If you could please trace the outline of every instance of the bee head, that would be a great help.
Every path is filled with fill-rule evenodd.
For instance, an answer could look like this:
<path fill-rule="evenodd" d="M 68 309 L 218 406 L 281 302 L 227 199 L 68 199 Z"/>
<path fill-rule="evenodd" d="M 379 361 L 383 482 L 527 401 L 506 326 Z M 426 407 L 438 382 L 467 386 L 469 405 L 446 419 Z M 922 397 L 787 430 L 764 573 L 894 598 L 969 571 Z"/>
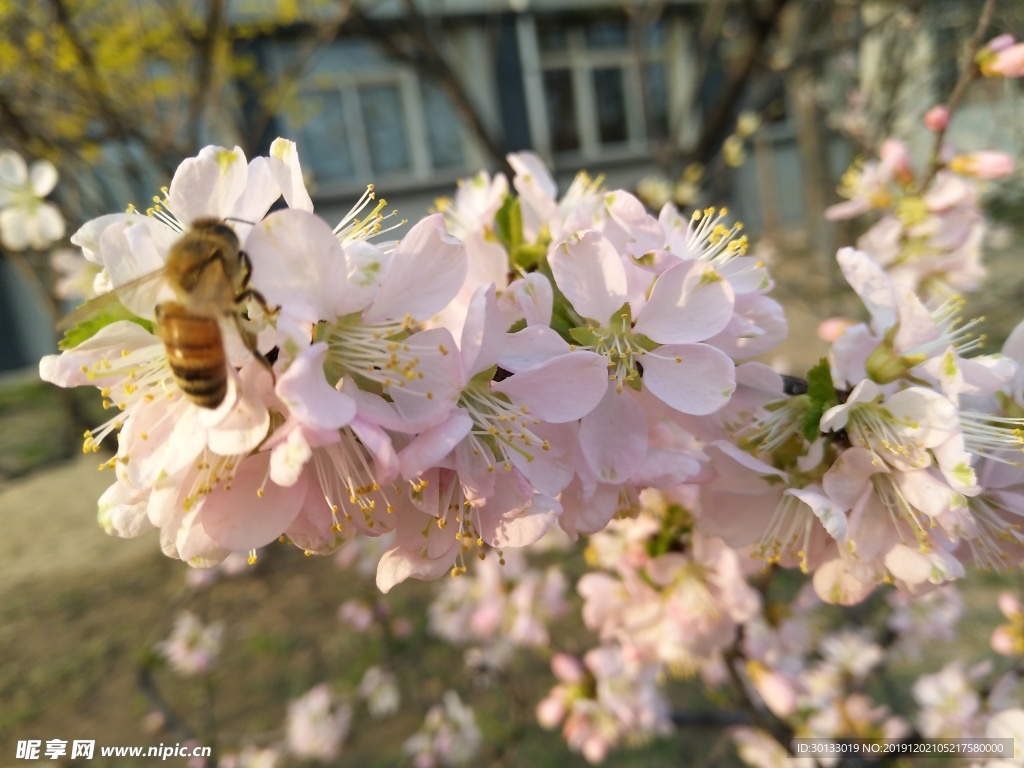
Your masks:
<path fill-rule="evenodd" d="M 233 243 L 237 248 L 239 242 L 238 237 L 232 228 L 222 219 L 204 217 L 197 219 L 192 222 L 192 231 L 210 235 L 228 240 Z"/>

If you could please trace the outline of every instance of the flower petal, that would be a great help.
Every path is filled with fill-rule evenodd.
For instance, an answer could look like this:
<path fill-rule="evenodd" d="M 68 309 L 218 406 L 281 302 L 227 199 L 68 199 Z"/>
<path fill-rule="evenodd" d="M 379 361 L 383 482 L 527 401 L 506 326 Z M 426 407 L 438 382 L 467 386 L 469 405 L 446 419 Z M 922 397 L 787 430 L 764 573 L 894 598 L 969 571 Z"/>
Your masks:
<path fill-rule="evenodd" d="M 21 187 L 25 185 L 28 180 L 28 167 L 24 159 L 16 152 L 12 150 L 4 150 L 0 152 L 0 181 L 4 186 Z"/>
<path fill-rule="evenodd" d="M 556 284 L 569 300 L 576 312 L 603 325 L 623 306 L 627 298 L 627 281 L 625 268 L 619 255 L 612 245 L 601 233 L 594 230 L 584 230 L 573 235 L 550 250 L 549 259 Z"/>
<path fill-rule="evenodd" d="M 837 260 L 846 280 L 858 295 L 871 315 L 871 328 L 880 336 L 897 322 L 896 298 L 891 280 L 874 260 L 864 252 L 846 246 L 838 251 Z"/>
<path fill-rule="evenodd" d="M 634 331 L 647 336 L 656 342 L 666 344 L 685 344 L 703 341 L 717 334 L 725 328 L 733 314 L 734 296 L 730 284 L 718 274 L 712 266 L 702 261 L 683 261 L 668 269 L 655 281 L 648 300 L 636 317 Z"/>
<path fill-rule="evenodd" d="M 40 160 L 33 163 L 29 172 L 29 183 L 33 192 L 37 197 L 42 198 L 49 194 L 55 187 L 59 179 L 57 170 L 53 164 L 47 160 Z"/>
<path fill-rule="evenodd" d="M 423 432 L 399 452 L 399 457 L 402 477 L 413 480 L 441 462 L 469 432 L 472 427 L 472 420 L 466 412 L 460 408 L 453 410 L 444 422 Z"/>
<path fill-rule="evenodd" d="M 187 159 L 180 164 L 173 177 L 168 193 L 171 211 L 185 226 L 189 226 L 197 219 L 205 217 L 224 218 L 232 214 L 235 203 L 245 189 L 248 174 L 245 156 L 241 149 L 237 147 L 232 150 L 221 147 L 207 146 L 195 157 Z"/>
<path fill-rule="evenodd" d="M 206 532 L 218 545 L 230 550 L 243 552 L 264 546 L 278 538 L 291 524 L 296 517 L 304 501 L 309 488 L 308 473 L 303 473 L 294 485 L 284 488 L 266 480 L 269 470 L 269 453 L 263 452 L 246 458 L 239 467 L 229 489 L 219 486 L 205 498 L 199 511 L 199 517 Z"/>
<path fill-rule="evenodd" d="M 306 189 L 301 170 L 297 148 L 295 142 L 281 138 L 276 138 L 270 148 L 270 168 L 285 200 L 289 207 L 307 211 L 313 211 L 313 204 Z"/>
<path fill-rule="evenodd" d="M 731 359 L 721 351 L 705 344 L 664 345 L 641 358 L 643 369 L 643 386 L 659 399 L 679 412 L 694 415 L 706 415 L 717 411 L 728 402 L 735 388 L 735 368 Z"/>
<path fill-rule="evenodd" d="M 327 352 L 327 343 L 319 342 L 302 350 L 285 372 L 278 377 L 275 390 L 296 417 L 304 424 L 329 429 L 339 429 L 349 423 L 356 414 L 356 406 L 352 398 L 329 385 L 323 373 L 323 365 Z"/>
<path fill-rule="evenodd" d="M 414 334 L 405 340 L 404 344 L 419 350 L 417 370 L 410 379 L 396 374 L 395 381 L 385 389 L 392 399 L 400 415 L 411 425 L 418 429 L 424 429 L 444 421 L 457 398 L 460 388 L 460 363 L 455 352 L 456 346 L 449 331 L 443 328 L 433 328 Z"/>
<path fill-rule="evenodd" d="M 562 510 L 561 505 L 553 498 L 537 493 L 532 494 L 525 509 L 503 514 L 489 513 L 487 507 L 493 504 L 500 504 L 503 492 L 500 486 L 512 482 L 512 478 L 503 473 L 496 478 L 495 495 L 480 509 L 481 537 L 490 545 L 496 547 L 523 547 L 534 543 L 544 536 L 558 518 Z"/>
<path fill-rule="evenodd" d="M 604 397 L 596 408 L 583 418 L 579 433 L 581 452 L 587 464 L 599 480 L 608 483 L 622 483 L 638 471 L 646 456 L 648 448 L 648 437 L 646 420 L 642 409 L 628 389 L 618 393 L 613 385 L 608 385 Z"/>
<path fill-rule="evenodd" d="M 242 240 L 254 224 L 263 218 L 276 200 L 281 196 L 281 191 L 271 172 L 268 160 L 262 157 L 256 157 L 248 165 L 245 187 L 231 204 L 230 212 L 224 217 L 232 219 L 231 223 Z"/>
<path fill-rule="evenodd" d="M 455 297 L 465 281 L 468 269 L 468 260 L 464 246 L 445 230 L 443 214 L 437 214 L 426 217 L 416 224 L 399 243 L 381 279 L 380 291 L 364 317 L 368 323 L 410 317 L 417 320 L 426 320 L 440 311 Z"/>
<path fill-rule="evenodd" d="M 494 285 L 486 285 L 478 288 L 471 299 L 461 334 L 461 353 L 464 377 L 467 381 L 475 375 L 496 364 L 504 348 L 506 335 L 502 318 L 497 302 Z"/>
<path fill-rule="evenodd" d="M 505 347 L 499 360 L 501 367 L 514 373 L 533 368 L 546 362 L 553 358 L 568 354 L 571 350 L 570 345 L 555 331 L 545 325 L 532 325 L 516 333 L 506 335 Z"/>
<path fill-rule="evenodd" d="M 492 390 L 505 394 L 515 405 L 526 407 L 531 415 L 551 423 L 563 423 L 577 420 L 593 410 L 606 394 L 608 380 L 607 361 L 603 356 L 583 351 L 577 351 L 558 357 L 529 370 L 520 372 L 493 385 Z"/>
<path fill-rule="evenodd" d="M 252 263 L 253 283 L 271 305 L 280 305 L 283 313 L 299 321 L 315 323 L 322 319 L 335 320 L 347 283 L 348 266 L 341 247 L 329 225 L 312 213 L 288 208 L 269 215 L 254 228 L 245 241 L 245 249 Z"/>
<path fill-rule="evenodd" d="M 455 549 L 458 542 L 452 537 L 452 546 L 446 557 L 430 558 L 400 547 L 395 547 L 385 552 L 377 564 L 376 585 L 381 592 L 386 594 L 396 585 L 410 578 L 425 580 L 435 580 L 448 572 L 455 560 Z"/>

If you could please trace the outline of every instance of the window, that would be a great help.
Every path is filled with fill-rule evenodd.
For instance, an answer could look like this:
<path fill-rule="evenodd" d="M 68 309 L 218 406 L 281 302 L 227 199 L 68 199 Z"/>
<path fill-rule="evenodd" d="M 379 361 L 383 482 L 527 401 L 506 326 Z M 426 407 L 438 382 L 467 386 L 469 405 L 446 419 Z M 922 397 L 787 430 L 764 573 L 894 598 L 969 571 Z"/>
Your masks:
<path fill-rule="evenodd" d="M 370 183 L 431 182 L 436 171 L 464 172 L 466 165 L 464 133 L 457 115 L 445 94 L 433 85 L 421 81 L 415 72 L 382 56 L 371 44 L 360 41 L 342 41 L 323 52 L 300 85 L 296 104 L 282 111 L 288 133 L 296 139 L 303 163 L 321 193 L 348 189 Z M 284 45 L 277 52 L 285 62 L 290 52 Z"/>
<path fill-rule="evenodd" d="M 637 56 L 630 39 L 630 29 L 624 16 L 572 22 L 556 17 L 537 19 L 535 42 L 540 76 L 535 85 L 544 92 L 534 103 L 543 104 L 546 114 L 545 126 L 547 145 L 554 154 L 578 155 L 584 158 L 610 153 L 635 154 L 647 151 L 650 140 L 665 140 L 669 135 L 669 91 L 668 78 L 669 48 L 666 22 L 659 21 L 647 27 Z"/>

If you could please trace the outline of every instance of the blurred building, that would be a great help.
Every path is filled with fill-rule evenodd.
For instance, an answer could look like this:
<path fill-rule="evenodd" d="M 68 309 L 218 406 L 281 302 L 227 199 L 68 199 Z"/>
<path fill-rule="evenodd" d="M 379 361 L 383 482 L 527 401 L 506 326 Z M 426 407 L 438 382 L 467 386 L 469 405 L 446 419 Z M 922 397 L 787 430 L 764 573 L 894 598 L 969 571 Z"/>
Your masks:
<path fill-rule="evenodd" d="M 261 22 L 267 30 L 244 44 L 271 82 L 295 77 L 295 61 L 305 60 L 291 97 L 259 139 L 264 146 L 277 135 L 295 139 L 317 210 L 328 219 L 345 212 L 370 181 L 403 218 L 415 219 L 428 211 L 438 196 L 451 195 L 456 181 L 483 168 L 500 169 L 500 148 L 537 151 L 555 170 L 563 187 L 580 168 L 605 175 L 607 186 L 628 188 L 691 148 L 722 91 L 729 63 L 741 57 L 742 28 L 728 3 L 694 0 L 415 0 L 419 15 L 410 20 L 404 0 L 364 2 L 368 24 L 341 27 L 339 35 L 310 49 L 310 40 L 338 6 L 328 3 L 308 15 L 270 24 L 259 1 L 230 5 L 234 24 Z M 740 105 L 762 114 L 761 128 L 745 142 L 746 163 L 714 172 L 709 198 L 716 204 L 728 203 L 750 231 L 826 252 L 832 246 L 820 212 L 835 199 L 834 181 L 854 154 L 836 122 L 888 118 L 894 130 L 913 132 L 922 112 L 950 91 L 958 73 L 959 53 L 975 25 L 979 4 L 970 0 L 931 0 L 921 6 L 916 26 L 888 23 L 897 3 L 806 0 L 791 3 L 768 67 L 748 85 Z M 1017 83 L 994 82 L 977 89 L 981 97 L 958 118 L 955 138 L 969 145 L 1020 149 L 1020 99 L 1004 100 Z M 0 370 L 31 364 L 53 344 L 43 313 L 33 310 L 31 296 L 11 270 L 0 263 L 0 308 L 11 314 L 19 344 L 0 348 Z M 139 190 L 116 173 L 129 149 L 111 148 L 108 172 L 97 182 L 115 210 L 127 200 L 146 200 L 166 179 L 153 179 L 151 188 Z M 824 37 L 823 25 L 848 24 L 864 33 L 846 50 L 831 50 L 807 39 L 810 30 Z M 438 49 L 457 77 L 454 84 L 438 74 L 429 59 L 395 57 L 395 48 L 415 50 L 425 39 Z M 210 129 L 209 142 L 232 144 L 232 124 L 246 121 L 244 86 L 240 109 L 225 107 L 220 129 Z M 702 32 L 712 13 L 722 13 L 720 32 L 709 45 Z M 859 83 L 860 105 L 843 106 L 848 82 Z M 809 27 L 807 20 L 824 8 L 828 11 Z M 1011 113 L 996 118 L 992 104 Z"/>
<path fill-rule="evenodd" d="M 421 3 L 424 19 L 456 72 L 485 130 L 507 150 L 533 149 L 560 171 L 571 174 L 582 168 L 611 174 L 628 167 L 633 182 L 641 165 L 649 169 L 653 146 L 669 144 L 682 148 L 699 127 L 693 105 L 698 78 L 694 39 L 701 2 L 670 0 L 657 17 L 645 24 L 631 23 L 618 0 L 444 0 Z M 320 53 L 300 84 L 294 106 L 280 115 L 276 132 L 296 140 L 317 199 L 341 204 L 371 181 L 397 202 L 426 200 L 450 192 L 456 179 L 497 163 L 434 75 L 391 57 L 374 39 L 341 37 Z M 303 41 L 271 38 L 260 41 L 260 54 L 269 71 L 283 77 Z M 374 4 L 373 17 L 399 41 L 410 34 L 399 1 Z"/>

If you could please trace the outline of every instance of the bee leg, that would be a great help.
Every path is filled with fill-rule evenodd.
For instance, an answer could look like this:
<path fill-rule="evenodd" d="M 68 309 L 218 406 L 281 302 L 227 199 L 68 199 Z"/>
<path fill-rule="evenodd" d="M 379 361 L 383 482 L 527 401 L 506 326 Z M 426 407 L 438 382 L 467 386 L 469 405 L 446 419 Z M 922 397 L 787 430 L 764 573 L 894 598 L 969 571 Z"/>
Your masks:
<path fill-rule="evenodd" d="M 248 299 L 253 299 L 261 308 L 265 314 L 272 317 L 277 315 L 282 307 L 279 306 L 271 308 L 263 295 L 254 289 L 246 289 L 236 294 L 236 301 L 240 303 Z"/>
<path fill-rule="evenodd" d="M 243 251 L 239 251 L 239 256 L 243 269 L 241 284 L 241 288 L 246 289 L 249 285 L 252 273 L 252 265 L 251 260 L 247 253 Z"/>
<path fill-rule="evenodd" d="M 252 266 L 250 257 L 244 251 L 240 251 L 239 254 L 243 269 L 243 274 L 240 287 L 243 289 L 236 295 L 236 301 L 241 302 L 250 298 L 254 300 L 268 316 L 275 316 L 280 310 L 280 306 L 275 308 L 271 308 L 263 295 L 258 291 L 249 287 L 252 273 Z"/>
<path fill-rule="evenodd" d="M 258 350 L 257 341 L 257 336 L 242 325 L 242 318 L 238 315 L 234 313 L 233 318 L 235 325 L 240 337 L 252 354 L 267 370 L 273 374 L 272 365 L 268 359 Z"/>

